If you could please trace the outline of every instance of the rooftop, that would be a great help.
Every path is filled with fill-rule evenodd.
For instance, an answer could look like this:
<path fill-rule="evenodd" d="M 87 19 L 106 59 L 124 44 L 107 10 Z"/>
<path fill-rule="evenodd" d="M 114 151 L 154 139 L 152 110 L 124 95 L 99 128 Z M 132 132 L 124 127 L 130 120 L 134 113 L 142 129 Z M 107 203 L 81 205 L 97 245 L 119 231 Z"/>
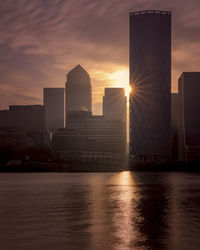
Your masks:
<path fill-rule="evenodd" d="M 156 15 L 154 14 L 159 15 L 171 15 L 171 12 L 170 11 L 166 11 L 152 10 L 145 10 L 143 11 L 132 12 L 131 11 L 130 16 L 143 15 Z"/>
<path fill-rule="evenodd" d="M 192 72 L 182 72 L 182 73 L 179 78 L 180 79 L 185 76 L 189 76 L 198 77 L 200 76 L 200 72 L 198 71 L 194 71 Z"/>
<path fill-rule="evenodd" d="M 68 72 L 68 75 L 72 74 L 76 74 L 76 73 L 80 74 L 84 74 L 88 75 L 87 71 L 79 64 L 78 65 L 74 67 L 71 71 Z"/>

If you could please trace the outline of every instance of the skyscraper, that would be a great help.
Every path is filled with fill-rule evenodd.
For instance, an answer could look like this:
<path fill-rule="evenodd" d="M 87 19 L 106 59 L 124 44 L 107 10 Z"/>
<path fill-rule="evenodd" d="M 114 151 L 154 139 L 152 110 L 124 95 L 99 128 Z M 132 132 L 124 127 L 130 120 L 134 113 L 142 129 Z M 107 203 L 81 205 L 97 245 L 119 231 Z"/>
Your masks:
<path fill-rule="evenodd" d="M 178 133 L 178 140 L 179 156 L 179 160 L 189 161 L 192 160 L 200 159 L 200 115 L 199 117 L 200 111 L 200 72 L 184 72 L 180 77 L 178 81 L 179 100 Z"/>
<path fill-rule="evenodd" d="M 165 11 L 160 11 L 150 10 L 148 11 L 143 11 L 130 13 L 130 85 L 132 89 L 130 96 L 130 154 L 137 157 L 141 161 L 151 160 L 155 161 L 168 159 L 170 148 L 171 105 L 171 12 Z"/>
<path fill-rule="evenodd" d="M 44 100 L 45 119 L 45 128 L 50 129 L 64 128 L 64 88 L 44 88 L 43 93 L 43 98 L 44 96 L 43 102 Z"/>
<path fill-rule="evenodd" d="M 178 129 L 179 111 L 179 94 L 177 93 L 172 93 L 171 96 L 171 159 L 174 160 L 178 160 Z"/>
<path fill-rule="evenodd" d="M 65 110 L 66 114 L 65 119 L 65 125 L 67 124 L 67 120 L 68 112 L 73 111 L 92 111 L 92 89 L 89 75 L 81 65 L 78 65 L 70 71 L 67 75 L 66 87 L 65 92 Z"/>
<path fill-rule="evenodd" d="M 105 118 L 113 120 L 119 120 L 125 123 L 126 123 L 127 115 L 127 99 L 125 95 L 125 92 L 123 88 L 105 88 L 105 94 L 103 98 L 103 114 L 105 117 Z"/>

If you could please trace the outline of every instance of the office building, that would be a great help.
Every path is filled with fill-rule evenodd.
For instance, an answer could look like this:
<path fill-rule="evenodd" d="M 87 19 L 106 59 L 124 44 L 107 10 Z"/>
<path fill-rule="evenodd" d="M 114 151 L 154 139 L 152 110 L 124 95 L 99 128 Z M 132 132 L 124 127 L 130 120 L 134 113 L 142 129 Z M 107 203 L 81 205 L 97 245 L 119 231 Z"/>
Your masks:
<path fill-rule="evenodd" d="M 65 121 L 65 125 L 66 127 L 67 123 L 68 112 L 73 111 L 92 111 L 92 89 L 89 75 L 83 67 L 79 65 L 78 65 L 70 71 L 67 75 L 66 87 L 65 92 Z"/>
<path fill-rule="evenodd" d="M 0 128 L 11 128 L 11 123 L 12 125 L 11 118 L 9 110 L 0 110 Z"/>
<path fill-rule="evenodd" d="M 179 160 L 185 161 L 200 160 L 200 72 L 183 72 L 178 81 L 179 101 L 179 108 L 178 131 L 178 140 L 179 156 Z"/>
<path fill-rule="evenodd" d="M 105 93 L 103 99 L 103 116 L 107 119 L 115 120 L 119 120 L 125 123 L 126 123 L 127 115 L 127 99 L 125 95 L 125 90 L 122 88 L 105 88 Z"/>
<path fill-rule="evenodd" d="M 6 110 L 0 111 L 0 128 L 11 128 L 24 130 L 29 131 L 43 131 L 44 129 L 44 106 L 40 105 L 11 105 L 10 107 L 9 105 L 9 110 Z"/>
<path fill-rule="evenodd" d="M 25 131 L 18 130 L 12 129 L 0 129 L 0 147 L 8 146 L 12 146 L 16 148 L 17 149 L 25 147 L 27 139 L 26 140 L 26 135 Z"/>
<path fill-rule="evenodd" d="M 64 126 L 64 88 L 44 88 L 43 93 L 44 108 L 45 122 L 45 128 L 52 130 L 65 127 Z"/>
<path fill-rule="evenodd" d="M 178 93 L 172 93 L 171 96 L 171 159 L 174 161 L 178 160 L 178 128 L 179 110 L 179 97 Z"/>
<path fill-rule="evenodd" d="M 118 120 L 110 120 L 106 119 L 102 116 L 92 116 L 91 112 L 85 111 L 71 111 L 69 114 L 69 118 L 66 129 L 61 129 L 54 133 L 52 138 L 53 144 L 53 148 L 54 152 L 59 153 L 62 157 L 67 158 L 72 158 L 82 160 L 93 161 L 110 162 L 110 163 L 123 161 L 125 157 L 126 149 L 126 138 L 125 134 L 126 132 L 124 123 Z"/>
<path fill-rule="evenodd" d="M 130 148 L 130 152 L 131 158 L 135 158 L 142 162 L 145 161 L 165 161 L 169 159 L 170 151 L 171 112 L 171 12 L 165 11 L 152 11 L 143 11 L 130 13 L 130 84 L 132 91 L 130 94 Z"/>

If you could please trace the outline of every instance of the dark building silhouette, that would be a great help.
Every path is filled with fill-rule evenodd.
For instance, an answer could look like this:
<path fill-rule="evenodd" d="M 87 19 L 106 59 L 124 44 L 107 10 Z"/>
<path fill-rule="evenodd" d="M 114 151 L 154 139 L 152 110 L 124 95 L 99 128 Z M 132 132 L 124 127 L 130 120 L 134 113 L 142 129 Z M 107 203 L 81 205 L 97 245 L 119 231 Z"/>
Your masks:
<path fill-rule="evenodd" d="M 200 72 L 183 72 L 178 81 L 179 101 L 179 106 L 178 129 L 178 140 L 179 156 L 179 160 L 187 161 L 200 159 Z"/>
<path fill-rule="evenodd" d="M 139 161 L 151 161 L 168 160 L 170 152 L 171 109 L 171 12 L 150 10 L 148 11 L 143 11 L 130 13 L 130 84 L 132 91 L 130 94 L 130 151 L 131 157 L 136 156 Z"/>
<path fill-rule="evenodd" d="M 119 120 L 125 123 L 126 123 L 127 115 L 127 99 L 125 95 L 125 90 L 122 88 L 105 88 L 105 93 L 103 99 L 103 115 L 104 115 L 106 119 L 117 120 Z"/>
<path fill-rule="evenodd" d="M 65 92 L 65 115 L 65 127 L 67 124 L 68 116 L 68 112 L 73 111 L 92 111 L 92 89 L 89 75 L 81 65 L 78 65 L 70 71 L 67 75 L 66 87 Z"/>
<path fill-rule="evenodd" d="M 53 145 L 53 149 L 56 154 L 60 154 L 61 158 L 73 159 L 77 159 L 83 161 L 95 161 L 115 163 L 119 163 L 125 159 L 126 147 L 126 137 L 125 135 L 126 131 L 124 123 L 118 120 L 109 120 L 102 116 L 92 116 L 91 112 L 85 111 L 72 111 L 68 113 L 68 121 L 66 129 L 60 129 L 54 133 L 52 139 Z"/>
<path fill-rule="evenodd" d="M 43 91 L 44 110 L 45 114 L 45 128 L 53 130 L 59 128 L 63 128 L 64 126 L 64 88 L 44 88 Z"/>
<path fill-rule="evenodd" d="M 45 132 L 46 131 L 30 131 L 23 129 L 5 128 L 1 128 L 0 131 L 0 147 L 7 146 L 11 146 L 17 150 L 28 147 L 39 147 L 45 143 L 47 135 Z"/>
<path fill-rule="evenodd" d="M 178 160 L 178 128 L 179 110 L 179 97 L 178 93 L 172 93 L 171 96 L 171 129 L 171 159 L 174 160 Z"/>
<path fill-rule="evenodd" d="M 26 146 L 27 140 L 25 131 L 21 130 L 9 129 L 0 129 L 0 147 L 5 146 L 11 146 L 16 148 L 20 148 Z"/>
<path fill-rule="evenodd" d="M 8 110 L 0 110 L 0 129 L 3 128 L 10 128 L 12 123 L 11 120 L 10 111 Z"/>
<path fill-rule="evenodd" d="M 0 146 L 4 146 L 9 145 L 14 147 L 17 149 L 24 147 L 32 147 L 40 145 L 44 143 L 46 135 L 45 131 L 44 122 L 44 106 L 40 105 L 13 105 L 9 106 L 9 110 L 4 110 L 0 111 Z"/>
<path fill-rule="evenodd" d="M 11 128 L 24 130 L 29 131 L 43 131 L 44 129 L 44 106 L 40 105 L 11 105 L 10 107 L 9 105 L 9 110 L 6 110 L 0 111 L 0 128 Z"/>

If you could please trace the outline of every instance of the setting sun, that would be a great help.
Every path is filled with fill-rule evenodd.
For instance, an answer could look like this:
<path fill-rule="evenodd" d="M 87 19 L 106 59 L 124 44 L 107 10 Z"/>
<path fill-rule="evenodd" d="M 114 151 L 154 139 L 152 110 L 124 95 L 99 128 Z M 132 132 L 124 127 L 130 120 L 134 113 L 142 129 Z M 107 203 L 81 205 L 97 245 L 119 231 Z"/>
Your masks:
<path fill-rule="evenodd" d="M 121 87 L 125 89 L 125 94 L 128 98 L 130 91 L 131 93 L 131 90 L 129 86 L 129 73 L 128 69 L 121 69 L 123 70 L 119 70 L 114 72 L 110 74 L 109 75 L 108 77 L 111 81 L 112 87 Z"/>

